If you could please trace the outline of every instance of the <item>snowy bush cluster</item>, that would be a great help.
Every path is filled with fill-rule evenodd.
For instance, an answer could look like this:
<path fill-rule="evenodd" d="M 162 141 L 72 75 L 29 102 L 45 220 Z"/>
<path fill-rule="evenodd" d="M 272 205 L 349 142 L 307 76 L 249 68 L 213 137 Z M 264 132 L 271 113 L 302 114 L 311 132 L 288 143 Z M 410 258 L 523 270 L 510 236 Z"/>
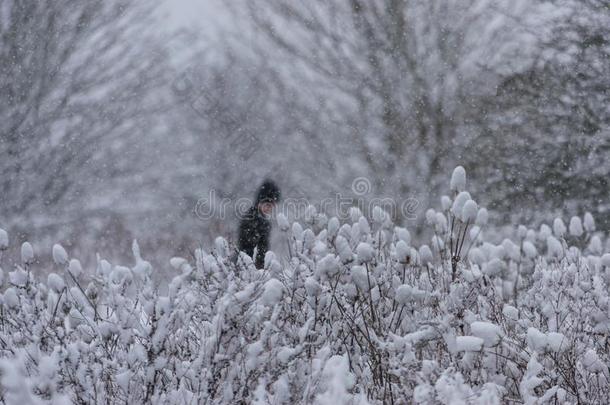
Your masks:
<path fill-rule="evenodd" d="M 132 246 L 136 264 L 129 268 L 98 259 L 96 270 L 85 269 L 58 244 L 53 247 L 54 268 L 45 281 L 39 279 L 31 244 L 22 244 L 22 264 L 11 271 L 1 272 L 0 329 L 0 399 L 7 403 L 270 403 L 365 404 L 369 403 L 524 404 L 606 403 L 610 395 L 610 254 L 603 254 L 606 236 L 596 233 L 594 220 L 589 214 L 571 219 L 567 225 L 560 219 L 535 231 L 520 225 L 512 236 L 495 245 L 485 237 L 487 210 L 478 206 L 465 189 L 465 171 L 459 166 L 451 178 L 451 196 L 443 196 L 439 210 L 427 210 L 426 219 L 434 234 L 430 244 L 414 247 L 408 229 L 394 226 L 384 211 L 375 208 L 367 220 L 356 207 L 351 210 L 351 220 L 343 224 L 311 209 L 305 224 L 292 223 L 279 214 L 278 225 L 291 256 L 285 261 L 268 252 L 263 270 L 255 269 L 250 258 L 242 254 L 236 260 L 229 244 L 219 237 L 210 253 L 197 249 L 192 260 L 173 258 L 170 263 L 177 275 L 162 294 L 151 280 L 152 266 L 141 257 L 137 243 Z M 0 231 L 0 251 L 8 246 L 7 232 Z"/>

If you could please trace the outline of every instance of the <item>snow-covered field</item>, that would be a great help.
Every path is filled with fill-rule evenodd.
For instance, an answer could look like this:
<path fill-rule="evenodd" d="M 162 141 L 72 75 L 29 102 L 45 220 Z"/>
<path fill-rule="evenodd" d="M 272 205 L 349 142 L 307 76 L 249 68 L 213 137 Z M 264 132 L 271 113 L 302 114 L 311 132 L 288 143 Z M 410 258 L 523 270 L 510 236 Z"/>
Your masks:
<path fill-rule="evenodd" d="M 591 215 L 530 229 L 520 226 L 498 245 L 486 239 L 487 210 L 479 208 L 466 191 L 464 169 L 457 168 L 451 180 L 451 197 L 442 197 L 442 207 L 425 215 L 435 236 L 429 245 L 413 246 L 408 229 L 395 227 L 380 208 L 367 219 L 355 208 L 346 224 L 316 213 L 307 224 L 291 224 L 280 214 L 278 223 L 291 257 L 285 261 L 268 252 L 264 270 L 256 270 L 245 255 L 234 265 L 228 243 L 220 237 L 209 251 L 198 250 L 192 259 L 172 258 L 171 266 L 176 275 L 164 294 L 150 281 L 153 270 L 134 243 L 135 266 L 124 267 L 99 259 L 96 269 L 84 269 L 57 244 L 52 249 L 54 262 L 35 266 L 31 244 L 22 244 L 22 266 L 1 272 L 0 325 L 0 396 L 8 404 L 57 403 L 308 403 L 328 404 L 403 403 L 484 404 L 507 403 L 607 403 L 610 396 L 610 256 L 606 236 L 597 232 Z M 0 250 L 8 245 L 6 232 L 0 232 Z"/>

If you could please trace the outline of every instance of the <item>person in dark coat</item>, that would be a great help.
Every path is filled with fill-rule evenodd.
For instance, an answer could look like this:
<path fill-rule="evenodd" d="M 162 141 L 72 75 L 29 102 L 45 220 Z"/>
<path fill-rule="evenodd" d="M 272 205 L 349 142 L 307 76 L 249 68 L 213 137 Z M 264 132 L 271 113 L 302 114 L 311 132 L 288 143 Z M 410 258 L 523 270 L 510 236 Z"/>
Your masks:
<path fill-rule="evenodd" d="M 259 188 L 254 205 L 250 207 L 246 214 L 241 220 L 239 228 L 238 249 L 252 257 L 256 248 L 256 257 L 253 257 L 257 268 L 263 268 L 265 255 L 268 250 L 271 227 L 270 217 L 273 209 L 279 201 L 281 194 L 277 185 L 272 180 L 266 180 Z"/>

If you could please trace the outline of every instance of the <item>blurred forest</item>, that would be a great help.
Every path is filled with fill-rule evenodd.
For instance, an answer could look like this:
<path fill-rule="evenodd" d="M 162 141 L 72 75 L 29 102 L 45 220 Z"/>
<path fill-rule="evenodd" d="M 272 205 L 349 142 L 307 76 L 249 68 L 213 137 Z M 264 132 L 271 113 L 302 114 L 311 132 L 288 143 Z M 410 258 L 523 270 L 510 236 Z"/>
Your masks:
<path fill-rule="evenodd" d="M 370 181 L 371 190 L 361 198 L 418 199 L 417 219 L 393 218 L 416 231 L 428 206 L 438 206 L 452 168 L 461 163 L 469 174 L 469 187 L 490 210 L 495 223 L 529 223 L 592 212 L 600 230 L 608 230 L 610 215 L 610 4 L 607 0 L 348 0 L 336 1 L 238 0 L 225 5 L 229 20 L 219 19 L 214 36 L 197 30 L 162 31 L 163 17 L 152 1 L 94 0 L 0 0 L 0 224 L 17 243 L 27 240 L 46 246 L 59 241 L 86 262 L 96 250 L 113 259 L 129 254 L 130 240 L 137 238 L 144 251 L 163 260 L 209 243 L 216 236 L 234 237 L 235 214 L 202 219 L 195 211 L 199 200 L 213 205 L 251 196 L 264 177 L 274 178 L 282 187 L 285 198 L 306 198 L 313 203 L 334 195 L 353 196 L 352 181 L 362 176 Z"/>

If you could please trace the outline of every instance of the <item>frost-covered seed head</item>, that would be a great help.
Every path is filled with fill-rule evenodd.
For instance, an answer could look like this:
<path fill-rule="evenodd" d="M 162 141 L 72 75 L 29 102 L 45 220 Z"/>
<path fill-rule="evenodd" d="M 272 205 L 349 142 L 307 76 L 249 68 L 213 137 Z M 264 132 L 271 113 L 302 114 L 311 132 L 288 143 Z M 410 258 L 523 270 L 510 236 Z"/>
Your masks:
<path fill-rule="evenodd" d="M 552 235 L 552 231 L 550 227 L 549 226 L 545 224 L 541 224 L 539 232 L 539 239 L 542 241 L 546 241 L 548 237 Z"/>
<path fill-rule="evenodd" d="M 466 180 L 466 174 L 465 169 L 461 166 L 457 166 L 454 170 L 451 177 L 450 186 L 451 191 L 457 192 L 461 192 L 465 190 Z"/>
<path fill-rule="evenodd" d="M 327 254 L 324 258 L 319 261 L 317 265 L 317 274 L 322 277 L 332 278 L 339 270 L 339 263 L 337 259 L 334 254 Z"/>
<path fill-rule="evenodd" d="M 58 274 L 54 273 L 50 273 L 47 278 L 47 283 L 48 287 L 54 291 L 55 293 L 59 293 L 64 290 L 65 284 L 65 283 L 63 279 Z"/>
<path fill-rule="evenodd" d="M 27 272 L 23 269 L 21 267 L 17 267 L 15 270 L 9 273 L 9 279 L 10 283 L 16 286 L 21 287 L 25 287 L 28 282 L 29 277 L 28 272 Z"/>
<path fill-rule="evenodd" d="M 58 265 L 66 265 L 68 262 L 68 257 L 67 253 L 63 247 L 59 244 L 54 244 L 52 250 L 52 254 L 54 262 Z"/>
<path fill-rule="evenodd" d="M 449 196 L 443 195 L 441 198 L 441 203 L 442 209 L 445 213 L 446 212 L 451 208 L 452 202 L 451 198 Z"/>
<path fill-rule="evenodd" d="M 413 287 L 409 285 L 405 284 L 400 286 L 396 289 L 395 295 L 395 299 L 398 304 L 404 305 L 408 303 L 411 299 L 413 295 Z"/>
<path fill-rule="evenodd" d="M 286 232 L 290 229 L 290 225 L 288 220 L 286 216 L 282 213 L 278 213 L 276 218 L 277 218 L 278 227 L 282 232 Z"/>
<path fill-rule="evenodd" d="M 518 261 L 520 257 L 520 250 L 518 246 L 512 242 L 512 240 L 505 238 L 502 242 L 502 247 L 508 257 L 509 258 L 513 260 Z"/>
<path fill-rule="evenodd" d="M 419 249 L 419 254 L 422 264 L 425 264 L 432 263 L 433 259 L 433 256 L 431 251 L 428 245 L 422 245 Z"/>
<path fill-rule="evenodd" d="M 364 291 L 368 291 L 368 282 L 369 278 L 367 277 L 367 273 L 366 269 L 362 266 L 353 266 L 350 272 L 352 281 L 360 290 Z"/>
<path fill-rule="evenodd" d="M 565 234 L 567 230 L 565 225 L 562 219 L 560 218 L 556 218 L 553 223 L 553 232 L 555 237 L 562 238 Z"/>
<path fill-rule="evenodd" d="M 447 219 L 443 213 L 437 211 L 436 216 L 436 221 L 435 228 L 438 233 L 445 233 L 447 230 Z"/>
<path fill-rule="evenodd" d="M 598 235 L 593 235 L 590 240 L 588 248 L 590 252 L 596 255 L 600 255 L 602 253 L 603 249 L 601 240 Z"/>
<path fill-rule="evenodd" d="M 562 245 L 560 241 L 553 236 L 549 236 L 547 239 L 547 244 L 548 252 L 549 256 L 558 259 L 562 259 L 564 256 L 564 250 Z"/>
<path fill-rule="evenodd" d="M 490 322 L 475 321 L 470 324 L 471 331 L 472 335 L 477 337 L 483 339 L 485 347 L 492 347 L 498 345 L 503 335 L 501 328 L 497 325 Z"/>
<path fill-rule="evenodd" d="M 472 227 L 469 232 L 469 239 L 473 241 L 480 235 L 481 228 L 480 230 L 479 226 L 476 225 Z"/>
<path fill-rule="evenodd" d="M 306 293 L 310 296 L 317 296 L 321 294 L 322 288 L 320 284 L 315 278 L 310 276 L 305 281 L 305 287 Z"/>
<path fill-rule="evenodd" d="M 97 275 L 104 277 L 106 277 L 111 273 L 112 269 L 112 265 L 106 260 L 99 260 L 98 263 L 96 270 Z"/>
<path fill-rule="evenodd" d="M 367 243 L 362 242 L 358 244 L 356 251 L 357 256 L 360 263 L 366 263 L 372 261 L 372 260 L 374 256 L 374 250 L 371 245 Z"/>
<path fill-rule="evenodd" d="M 303 239 L 304 245 L 303 245 L 306 249 L 310 249 L 313 247 L 315 240 L 315 235 L 313 231 L 312 230 L 308 228 L 303 231 Z"/>
<path fill-rule="evenodd" d="M 362 217 L 362 213 L 360 209 L 357 207 L 351 207 L 349 211 L 350 216 L 352 223 L 355 223 L 359 221 L 360 217 Z"/>
<path fill-rule="evenodd" d="M 506 266 L 505 262 L 498 258 L 493 258 L 483 266 L 483 272 L 489 276 L 496 276 L 503 272 L 505 270 Z"/>
<path fill-rule="evenodd" d="M 325 227 L 328 221 L 328 217 L 327 215 L 323 213 L 319 213 L 315 218 L 314 225 L 318 227 L 318 228 L 322 228 Z"/>
<path fill-rule="evenodd" d="M 581 220 L 579 217 L 575 216 L 571 218 L 569 225 L 569 229 L 570 235 L 577 237 L 581 237 L 584 232 Z"/>
<path fill-rule="evenodd" d="M 411 240 L 411 236 L 409 232 L 406 228 L 399 227 L 395 227 L 395 234 L 398 239 L 403 241 L 408 245 L 409 245 Z"/>
<path fill-rule="evenodd" d="M 174 257 L 170 259 L 170 265 L 176 270 L 181 271 L 183 267 L 184 266 L 188 265 L 188 261 L 186 259 L 179 257 Z"/>
<path fill-rule="evenodd" d="M 76 259 L 71 259 L 69 263 L 69 269 L 72 274 L 74 277 L 78 277 L 82 274 L 83 270 L 80 261 Z"/>
<path fill-rule="evenodd" d="M 228 257 L 229 253 L 229 245 L 226 239 L 220 236 L 215 239 L 215 250 L 218 255 L 223 258 Z"/>
<path fill-rule="evenodd" d="M 388 217 L 387 213 L 380 207 L 376 205 L 373 209 L 372 214 L 372 218 L 374 223 L 379 226 L 384 224 Z"/>
<path fill-rule="evenodd" d="M 538 254 L 536 247 L 529 241 L 524 241 L 523 244 L 523 248 L 522 248 L 525 255 L 527 257 L 530 259 L 534 259 Z"/>
<path fill-rule="evenodd" d="M 443 250 L 445 244 L 443 238 L 442 238 L 438 235 L 434 235 L 431 239 L 431 243 L 432 249 L 440 254 Z"/>
<path fill-rule="evenodd" d="M 273 278 L 268 280 L 265 284 L 263 289 L 263 293 L 261 297 L 261 301 L 264 305 L 269 306 L 273 306 L 278 303 L 279 303 L 284 293 L 284 285 L 278 280 Z"/>
<path fill-rule="evenodd" d="M 24 242 L 21 247 L 21 259 L 22 263 L 27 264 L 29 264 L 33 263 L 34 259 L 34 253 L 32 245 L 28 242 Z"/>
<path fill-rule="evenodd" d="M 421 264 L 421 262 L 419 258 L 419 255 L 418 250 L 412 247 L 410 249 L 410 259 L 412 264 Z"/>
<path fill-rule="evenodd" d="M 404 263 L 408 262 L 410 249 L 406 242 L 402 240 L 401 240 L 397 242 L 396 247 L 396 253 L 397 259 L 400 263 Z"/>
<path fill-rule="evenodd" d="M 584 227 L 586 231 L 590 233 L 595 231 L 596 228 L 594 218 L 590 212 L 586 212 L 584 216 Z"/>
<path fill-rule="evenodd" d="M 98 289 L 95 283 L 94 282 L 90 282 L 87 287 L 85 291 L 86 296 L 90 299 L 93 300 L 97 300 L 98 296 Z"/>
<path fill-rule="evenodd" d="M 534 327 L 530 327 L 527 331 L 526 337 L 526 341 L 529 348 L 537 352 L 542 352 L 546 349 L 547 345 L 547 336 L 542 332 Z"/>
<path fill-rule="evenodd" d="M 453 203 L 451 210 L 452 213 L 456 218 L 461 219 L 462 210 L 466 201 L 470 200 L 471 198 L 470 194 L 468 192 L 464 191 L 458 194 Z"/>
<path fill-rule="evenodd" d="M 523 225 L 519 225 L 518 227 L 517 234 L 519 239 L 523 239 L 526 238 L 527 232 L 527 227 L 526 227 Z"/>
<path fill-rule="evenodd" d="M 304 215 L 304 221 L 306 224 L 313 225 L 315 221 L 317 215 L 317 211 L 316 209 L 313 205 L 309 205 L 306 209 Z"/>
<path fill-rule="evenodd" d="M 461 218 L 463 222 L 468 222 L 472 223 L 476 218 L 478 210 L 478 206 L 476 202 L 473 200 L 467 200 L 463 206 Z"/>
<path fill-rule="evenodd" d="M 600 360 L 599 356 L 595 350 L 596 349 L 588 349 L 584 355 L 582 359 L 582 364 L 589 372 L 594 373 L 600 373 L 607 372 L 607 365 L 605 365 L 603 361 Z"/>
<path fill-rule="evenodd" d="M 425 212 L 426 223 L 430 225 L 434 225 L 436 222 L 436 212 L 434 209 L 430 208 Z"/>
<path fill-rule="evenodd" d="M 14 287 L 8 287 L 4 292 L 2 296 L 3 303 L 9 307 L 10 308 L 18 308 L 20 305 L 19 298 Z"/>
<path fill-rule="evenodd" d="M 363 234 L 370 234 L 370 226 L 368 221 L 365 217 L 361 216 L 358 221 L 359 231 Z"/>
<path fill-rule="evenodd" d="M 477 264 L 478 266 L 482 266 L 485 262 L 485 256 L 482 251 L 478 248 L 472 248 L 468 254 L 468 259 L 473 263 Z"/>
<path fill-rule="evenodd" d="M 340 227 L 340 223 L 337 217 L 332 217 L 328 222 L 328 227 L 327 225 L 328 233 L 329 237 L 335 237 Z"/>
<path fill-rule="evenodd" d="M 459 352 L 477 352 L 482 350 L 484 346 L 484 340 L 478 337 L 472 336 L 456 336 L 456 350 Z"/>
<path fill-rule="evenodd" d="M 483 227 L 487 225 L 488 219 L 488 212 L 486 208 L 480 208 L 477 214 L 476 221 L 475 219 L 475 224 L 479 226 L 479 227 Z"/>
<path fill-rule="evenodd" d="M 297 240 L 302 240 L 303 238 L 303 229 L 301 225 L 297 222 L 294 222 L 292 226 L 292 231 L 293 237 Z"/>
<path fill-rule="evenodd" d="M 347 263 L 353 260 L 353 253 L 349 244 L 349 243 L 345 237 L 338 235 L 335 241 L 335 245 L 340 258 L 343 263 Z"/>

